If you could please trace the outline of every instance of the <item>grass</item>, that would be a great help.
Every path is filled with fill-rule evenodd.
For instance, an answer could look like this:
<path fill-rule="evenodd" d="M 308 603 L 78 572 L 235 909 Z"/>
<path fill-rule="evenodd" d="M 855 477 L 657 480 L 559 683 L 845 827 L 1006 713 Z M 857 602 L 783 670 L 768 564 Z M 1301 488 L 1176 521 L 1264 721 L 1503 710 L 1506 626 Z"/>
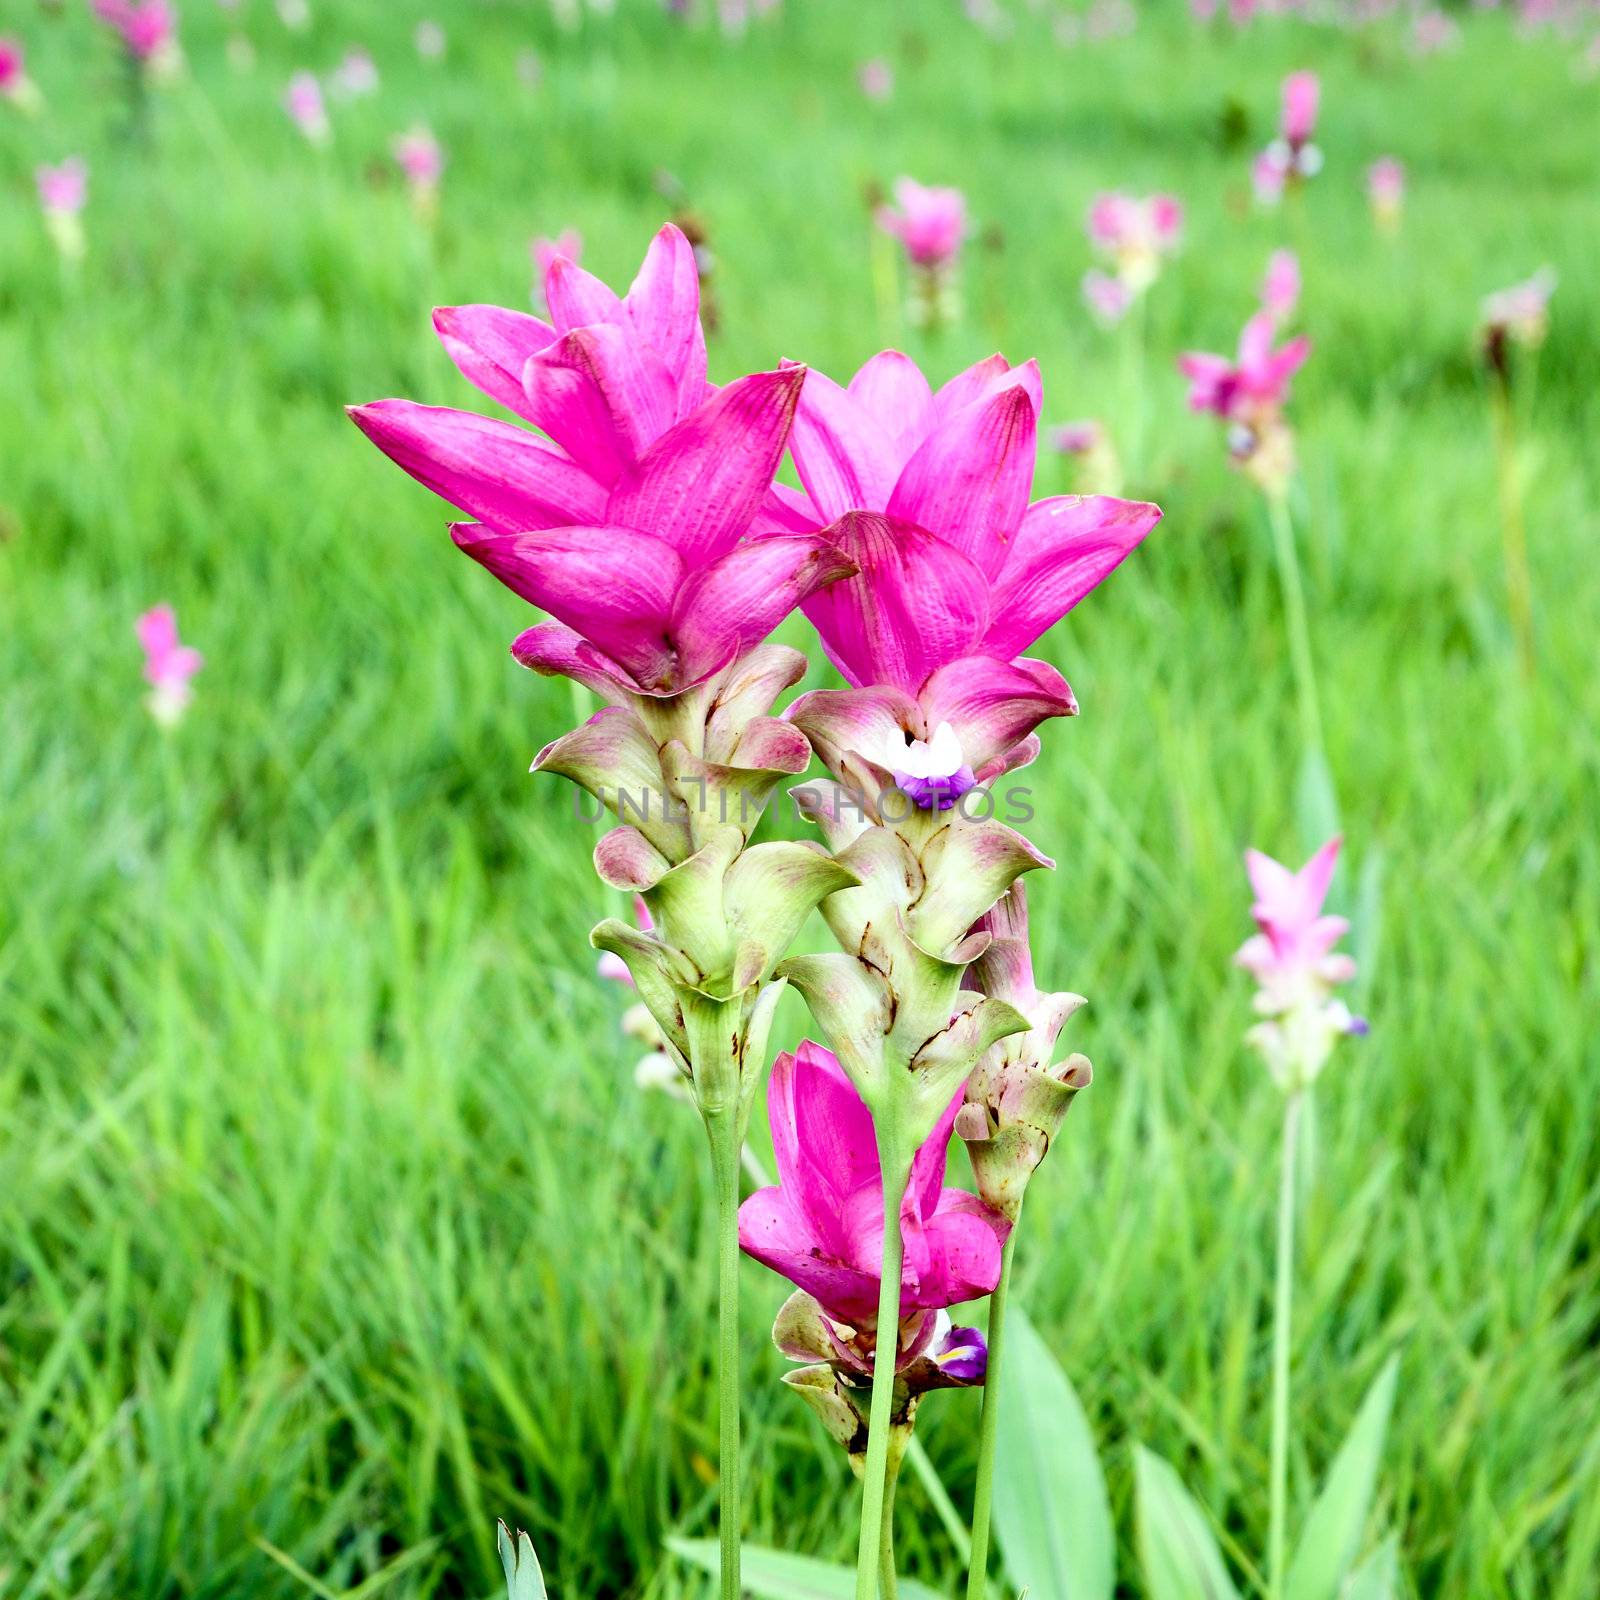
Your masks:
<path fill-rule="evenodd" d="M 1013 39 L 990 42 L 945 7 L 872 15 L 833 0 L 798 0 L 734 45 L 635 5 L 561 35 L 542 8 L 452 6 L 444 62 L 416 59 L 413 10 L 324 1 L 298 37 L 255 0 L 238 23 L 194 0 L 185 18 L 190 78 L 158 97 L 148 144 L 124 140 L 111 50 L 78 10 L 21 18 L 49 114 L 0 126 L 0 850 L 0 1594 L 6 1599 L 490 1595 L 496 1514 L 530 1527 L 559 1596 L 700 1594 L 662 1538 L 712 1531 L 712 1283 L 702 1136 L 684 1107 L 640 1093 L 584 935 L 605 907 L 565 790 L 524 768 L 570 714 L 567 690 L 518 671 L 504 652 L 525 610 L 447 546 L 443 510 L 360 441 L 339 407 L 382 394 L 468 401 L 426 327 L 432 302 L 527 299 L 526 236 L 576 222 L 598 270 L 624 280 L 662 216 L 665 169 L 713 230 L 722 378 L 796 354 L 837 375 L 892 338 L 944 373 L 997 345 L 1042 359 L 1049 418 L 1120 413 L 1120 352 L 1081 312 L 1082 211 L 1098 187 L 1173 188 L 1190 203 L 1189 247 L 1151 300 L 1147 456 L 1132 486 L 1168 509 L 1148 547 L 1047 643 L 1085 706 L 1031 771 L 1037 840 L 1062 863 L 1033 893 L 1040 974 L 1092 997 L 1071 1033 L 1099 1069 L 1030 1205 L 1016 1291 L 1079 1385 L 1106 1456 L 1132 1596 L 1132 1445 L 1171 1457 L 1245 1552 L 1265 1543 L 1268 1296 L 1278 1098 L 1241 1047 L 1248 987 L 1228 959 L 1246 930 L 1242 845 L 1295 854 L 1293 694 L 1266 526 L 1208 424 L 1185 414 L 1173 352 L 1228 347 L 1276 242 L 1301 248 L 1314 356 L 1298 388 L 1301 534 L 1333 768 L 1353 854 L 1382 894 L 1357 931 L 1372 1038 L 1342 1052 L 1318 1093 L 1297 1305 L 1291 1527 L 1381 1360 L 1404 1356 L 1375 1525 L 1397 1528 L 1415 1594 L 1587 1600 L 1600 1559 L 1600 1257 L 1596 936 L 1600 915 L 1596 390 L 1593 86 L 1573 81 L 1572 46 L 1473 17 L 1458 52 L 1418 62 L 1398 22 L 1355 35 L 1272 21 L 1237 39 L 1155 11 L 1132 36 L 1064 52 L 1024 7 Z M 1549 259 L 1563 274 L 1524 432 L 1540 655 L 1537 681 L 1519 680 L 1505 620 L 1488 419 L 1470 342 L 1478 296 Z M 783 1286 L 746 1264 L 748 1534 L 805 1554 L 848 1557 L 855 1489 L 761 1336 Z M 968 253 L 966 321 L 938 343 L 876 324 L 861 186 L 905 172 L 964 186 L 987 233 Z M 1295 211 L 1249 213 L 1243 177 L 1287 68 L 1323 70 L 1328 167 Z M 208 659 L 189 720 L 165 742 L 142 713 L 132 616 L 165 597 Z M 307 149 L 277 104 L 288 75 L 361 41 L 379 58 L 381 95 L 337 111 L 334 148 Z M 59 275 L 27 192 L 33 164 L 82 149 L 93 163 L 89 261 L 76 281 Z M 423 235 L 386 167 L 389 136 L 423 115 L 449 151 L 440 229 Z M 969 1499 L 977 1397 L 951 1394 L 925 1407 L 925 1440 L 961 1504 Z M 957 1565 L 917 1486 L 906 1485 L 898 1540 L 907 1572 L 952 1590 Z M 1413 196 L 1399 241 L 1374 236 L 1360 191 L 1363 165 L 1391 150 L 1409 163 Z M 861 101 L 853 70 L 875 51 L 897 64 L 891 104 Z M 253 72 L 224 64 L 233 26 L 257 41 Z M 543 56 L 537 92 L 516 76 L 523 47 Z"/>

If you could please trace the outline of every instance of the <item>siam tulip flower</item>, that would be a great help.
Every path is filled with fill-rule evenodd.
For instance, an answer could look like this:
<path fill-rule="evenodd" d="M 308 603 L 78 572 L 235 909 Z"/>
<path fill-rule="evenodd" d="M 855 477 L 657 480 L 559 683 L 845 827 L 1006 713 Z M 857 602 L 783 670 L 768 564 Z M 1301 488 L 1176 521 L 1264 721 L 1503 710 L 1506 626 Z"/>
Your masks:
<path fill-rule="evenodd" d="M 1178 358 L 1179 371 L 1191 381 L 1188 399 L 1191 410 L 1211 412 L 1229 424 L 1228 441 L 1232 458 L 1270 493 L 1285 486 L 1293 464 L 1293 440 L 1283 415 L 1292 377 L 1308 357 L 1311 343 L 1302 335 L 1274 350 L 1275 320 L 1269 311 L 1261 311 L 1248 321 L 1241 335 L 1236 359 L 1205 353 L 1189 353 Z"/>
<path fill-rule="evenodd" d="M 443 150 L 434 134 L 426 125 L 417 124 L 393 140 L 392 148 L 395 160 L 410 186 L 414 198 L 422 208 L 431 209 L 436 200 L 438 187 L 444 166 Z"/>
<path fill-rule="evenodd" d="M 1507 341 L 1535 350 L 1544 342 L 1548 332 L 1549 303 L 1558 280 L 1552 268 L 1544 267 L 1527 280 L 1489 295 L 1483 300 L 1481 316 L 1485 340 L 1493 364 L 1495 347 L 1503 348 Z"/>
<path fill-rule="evenodd" d="M 894 86 L 894 75 L 891 65 L 882 58 L 874 58 L 863 63 L 858 69 L 857 78 L 859 88 L 864 97 L 872 101 L 882 103 L 892 98 Z"/>
<path fill-rule="evenodd" d="M 954 319 L 959 309 L 953 279 L 962 244 L 969 231 L 965 199 L 959 190 L 949 187 L 925 187 L 909 177 L 900 177 L 893 187 L 895 204 L 880 206 L 875 214 L 878 227 L 901 242 L 912 274 L 914 289 L 910 310 L 914 321 L 932 327 Z"/>
<path fill-rule="evenodd" d="M 447 43 L 444 28 L 435 20 L 423 20 L 417 24 L 414 36 L 414 43 L 419 57 L 425 60 L 441 60 L 446 53 Z"/>
<path fill-rule="evenodd" d="M 807 1040 L 795 1054 L 781 1054 L 773 1068 L 767 1094 L 779 1183 L 750 1196 L 740 1208 L 740 1248 L 814 1297 L 832 1318 L 870 1335 L 878 1307 L 883 1220 L 883 1182 L 871 1113 L 831 1052 Z M 973 1194 L 943 1186 L 947 1150 L 961 1101 L 953 1098 L 913 1158 L 911 1181 L 900 1210 L 905 1246 L 899 1314 L 939 1310 L 990 1293 L 997 1279 L 1008 1223 Z"/>
<path fill-rule="evenodd" d="M 1183 205 L 1172 195 L 1159 194 L 1141 198 L 1118 192 L 1101 193 L 1091 205 L 1087 230 L 1092 244 L 1113 264 L 1117 278 L 1133 297 L 1145 291 L 1157 278 L 1163 259 L 1173 253 L 1182 237 Z"/>
<path fill-rule="evenodd" d="M 554 237 L 537 236 L 530 242 L 530 254 L 541 284 L 547 278 L 557 259 L 562 259 L 575 266 L 580 264 L 583 250 L 582 237 L 576 229 L 568 227 Z"/>
<path fill-rule="evenodd" d="M 1376 224 L 1382 231 L 1391 233 L 1397 231 L 1400 223 L 1405 197 L 1405 169 L 1397 158 L 1386 156 L 1372 163 L 1367 170 L 1367 189 L 1370 207 Z"/>
<path fill-rule="evenodd" d="M 1270 257 L 1262 291 L 1263 308 L 1280 326 L 1291 318 L 1298 304 L 1302 286 L 1298 258 L 1292 250 L 1279 249 Z"/>
<path fill-rule="evenodd" d="M 1315 130 L 1320 100 L 1320 80 L 1314 72 L 1298 71 L 1286 76 L 1282 86 L 1282 112 L 1279 133 L 1292 150 L 1298 150 L 1308 144 Z"/>
<path fill-rule="evenodd" d="M 380 82 L 377 66 L 369 52 L 363 48 L 355 47 L 348 50 L 331 77 L 331 86 L 339 98 L 348 100 L 366 97 L 377 92 Z"/>
<path fill-rule="evenodd" d="M 43 102 L 39 90 L 27 74 L 24 48 L 20 40 L 13 37 L 0 37 L 0 98 L 8 101 L 23 111 L 32 114 L 39 110 Z"/>
<path fill-rule="evenodd" d="M 325 145 L 331 137 L 331 125 L 328 118 L 321 85 L 315 75 L 308 71 L 299 71 L 291 79 L 284 97 L 285 110 L 305 138 L 314 145 Z"/>
<path fill-rule="evenodd" d="M 559 620 L 528 630 L 513 647 L 519 660 L 537 670 L 575 677 L 609 698 L 675 700 L 748 654 L 812 589 L 852 569 L 820 527 L 742 545 L 772 482 L 806 375 L 804 367 L 753 375 L 715 392 L 708 384 L 694 254 L 684 234 L 669 225 L 658 234 L 626 299 L 563 257 L 554 261 L 545 280 L 552 322 L 490 306 L 443 308 L 434 323 L 449 354 L 472 383 L 547 434 L 550 442 L 494 418 L 388 400 L 353 409 L 353 421 L 406 471 L 479 520 L 453 529 L 457 544 L 515 592 Z"/>
<path fill-rule="evenodd" d="M 1280 135 L 1257 159 L 1252 171 L 1252 180 L 1257 198 L 1263 204 L 1277 204 L 1287 187 L 1294 186 L 1318 174 L 1323 164 L 1322 151 L 1310 140 L 1317 121 L 1320 98 L 1320 81 L 1315 73 L 1304 71 L 1290 74 L 1283 82 Z"/>
<path fill-rule="evenodd" d="M 1273 206 L 1281 202 L 1289 177 L 1289 165 L 1280 147 L 1275 143 L 1256 157 L 1251 167 L 1251 182 L 1256 199 L 1261 205 Z"/>
<path fill-rule="evenodd" d="M 1080 281 L 1084 300 L 1091 313 L 1102 326 L 1111 327 L 1120 322 L 1132 306 L 1134 295 L 1122 278 L 1091 268 Z"/>
<path fill-rule="evenodd" d="M 1257 979 L 1256 1011 L 1265 1019 L 1250 1030 L 1249 1041 L 1261 1052 L 1276 1083 L 1290 1094 L 1308 1087 L 1320 1073 L 1338 1039 L 1347 1034 L 1365 1035 L 1369 1026 L 1332 995 L 1335 987 L 1355 977 L 1355 961 L 1333 948 L 1349 929 L 1346 919 L 1323 912 L 1342 841 L 1335 836 L 1297 873 L 1255 850 L 1246 851 L 1246 867 L 1256 898 L 1250 911 L 1260 931 L 1243 944 L 1235 959 Z"/>
<path fill-rule="evenodd" d="M 82 157 L 73 156 L 56 166 L 40 166 L 36 172 L 36 183 L 47 230 L 63 260 L 71 264 L 82 258 L 85 246 L 81 216 L 87 200 L 88 168 Z"/>
<path fill-rule="evenodd" d="M 178 722 L 192 699 L 191 681 L 204 662 L 198 651 L 180 644 L 174 610 L 163 603 L 144 613 L 137 619 L 136 634 L 145 656 L 144 677 L 153 687 L 146 703 L 152 715 L 162 726 L 173 726 Z"/>
<path fill-rule="evenodd" d="M 150 77 L 170 76 L 182 62 L 177 42 L 177 15 L 168 0 L 91 0 L 91 8 L 95 16 L 118 34 L 130 59 L 140 65 Z"/>
<path fill-rule="evenodd" d="M 1016 658 L 1119 565 L 1161 516 L 1153 505 L 1100 498 L 1054 497 L 1030 504 L 1040 392 L 1036 364 L 1013 368 L 998 354 L 960 374 L 935 393 L 909 357 L 887 350 L 869 360 L 845 389 L 812 372 L 801 399 L 790 447 L 805 492 L 775 490 L 766 525 L 780 530 L 823 526 L 861 573 L 808 598 L 803 607 L 851 689 L 809 693 L 789 710 L 833 774 L 850 789 L 883 794 L 896 783 L 922 807 L 947 808 L 972 788 L 1033 757 L 1032 729 L 1047 717 L 1075 714 L 1076 703 L 1064 679 L 1046 663 Z"/>

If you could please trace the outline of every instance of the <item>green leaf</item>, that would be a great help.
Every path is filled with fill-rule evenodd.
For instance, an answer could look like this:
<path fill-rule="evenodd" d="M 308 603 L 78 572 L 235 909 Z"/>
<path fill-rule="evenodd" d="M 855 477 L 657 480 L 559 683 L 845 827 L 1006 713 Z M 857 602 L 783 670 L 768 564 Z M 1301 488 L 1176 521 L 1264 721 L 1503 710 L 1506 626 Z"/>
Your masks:
<path fill-rule="evenodd" d="M 1391 1537 L 1360 1566 L 1353 1573 L 1340 1591 L 1340 1600 L 1398 1600 L 1400 1593 L 1400 1580 L 1397 1541 Z"/>
<path fill-rule="evenodd" d="M 497 1546 L 507 1582 L 508 1600 L 546 1600 L 546 1591 L 541 1568 L 529 1536 L 525 1531 L 519 1531 L 514 1545 L 509 1527 L 502 1520 L 498 1525 Z"/>
<path fill-rule="evenodd" d="M 1307 748 L 1302 755 L 1295 790 L 1295 811 L 1298 833 L 1303 851 L 1308 854 L 1341 831 L 1339 807 L 1332 775 L 1325 757 L 1319 749 Z"/>
<path fill-rule="evenodd" d="M 856 1574 L 854 1567 L 746 1544 L 741 1551 L 741 1589 L 761 1600 L 854 1600 Z M 667 1549 L 715 1578 L 720 1574 L 720 1552 L 717 1540 L 668 1537 Z M 939 1594 L 923 1585 L 903 1579 L 898 1585 L 901 1600 L 945 1600 Z"/>
<path fill-rule="evenodd" d="M 1323 1488 L 1311 1512 L 1289 1570 L 1286 1588 L 1286 1600 L 1337 1600 L 1341 1584 L 1353 1565 L 1370 1507 L 1382 1447 L 1393 1403 L 1399 1358 L 1392 1355 L 1370 1387 L 1353 1424 L 1332 1465 Z"/>
<path fill-rule="evenodd" d="M 1167 1461 L 1139 1446 L 1135 1451 L 1139 1549 L 1150 1600 L 1237 1600 L 1237 1592 L 1225 1567 L 1206 1516 Z"/>
<path fill-rule="evenodd" d="M 1115 1535 L 1105 1482 L 1085 1412 L 1066 1374 L 1024 1314 L 1014 1307 L 1008 1314 L 1000 1384 L 994 1493 L 996 1534 L 1013 1588 L 1053 1600 L 1110 1600 L 1115 1579 Z"/>

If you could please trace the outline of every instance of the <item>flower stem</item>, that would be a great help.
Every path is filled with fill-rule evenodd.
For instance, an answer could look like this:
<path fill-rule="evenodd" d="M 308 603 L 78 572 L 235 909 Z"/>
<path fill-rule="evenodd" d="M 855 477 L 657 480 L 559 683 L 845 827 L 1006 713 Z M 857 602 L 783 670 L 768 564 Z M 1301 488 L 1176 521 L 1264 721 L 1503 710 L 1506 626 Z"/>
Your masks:
<path fill-rule="evenodd" d="M 893 1526 L 896 1491 L 900 1463 L 896 1456 L 891 1456 L 887 1466 L 882 1529 L 879 1560 L 879 1588 L 880 1600 L 898 1600 L 898 1579 L 894 1549 Z"/>
<path fill-rule="evenodd" d="M 968 1571 L 967 1600 L 984 1600 L 986 1590 L 993 1479 L 998 1434 L 999 1386 L 1006 1306 L 1017 1227 L 1015 1221 L 1003 1249 L 1000 1275 L 990 1300 L 987 1337 L 988 1353 L 980 1425 L 976 1484 Z"/>
<path fill-rule="evenodd" d="M 1287 1483 L 1290 1368 L 1290 1334 L 1292 1306 L 1296 1161 L 1304 1090 L 1296 1089 L 1287 1097 L 1284 1114 L 1281 1183 L 1278 1208 L 1272 1380 L 1272 1420 L 1269 1504 L 1268 1600 L 1281 1600 L 1283 1592 Z"/>
<path fill-rule="evenodd" d="M 1291 657 L 1295 675 L 1303 738 L 1307 749 L 1322 752 L 1324 748 L 1320 708 L 1296 543 L 1285 491 L 1268 492 L 1267 499 L 1275 552 L 1284 602 Z"/>
<path fill-rule="evenodd" d="M 891 1104 L 876 1109 L 875 1117 L 884 1195 L 884 1218 L 880 1293 L 876 1329 L 876 1339 L 856 1581 L 856 1600 L 874 1600 L 879 1571 L 886 1505 L 892 1405 L 898 1344 L 903 1248 L 899 1213 L 909 1176 L 910 1153 L 902 1149 L 898 1109 Z"/>
<path fill-rule="evenodd" d="M 740 1600 L 741 1489 L 739 1363 L 739 1272 L 738 1217 L 742 1138 L 739 1134 L 735 1109 L 708 1112 L 706 1117 L 717 1201 L 718 1313 L 719 1479 L 720 1600 Z"/>
<path fill-rule="evenodd" d="M 1504 379 L 1491 379 L 1491 395 L 1508 605 L 1521 671 L 1529 679 L 1535 672 L 1535 644 L 1526 532 L 1516 451 L 1514 418 L 1509 387 Z"/>

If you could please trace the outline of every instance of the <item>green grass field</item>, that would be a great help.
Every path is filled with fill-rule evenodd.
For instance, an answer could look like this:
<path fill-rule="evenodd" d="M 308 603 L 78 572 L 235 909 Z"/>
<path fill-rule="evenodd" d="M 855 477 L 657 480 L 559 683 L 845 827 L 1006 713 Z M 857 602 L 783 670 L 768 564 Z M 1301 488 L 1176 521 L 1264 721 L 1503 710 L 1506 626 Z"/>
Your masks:
<path fill-rule="evenodd" d="M 1242 1045 L 1250 983 L 1229 961 L 1248 928 L 1243 845 L 1297 858 L 1295 705 L 1270 544 L 1254 490 L 1227 467 L 1217 426 L 1184 410 L 1179 349 L 1230 349 L 1274 244 L 1300 250 L 1313 355 L 1295 390 L 1303 465 L 1296 503 L 1332 763 L 1354 866 L 1345 883 L 1372 1037 L 1342 1050 L 1319 1087 L 1295 1333 L 1296 1521 L 1370 1378 L 1394 1350 L 1404 1365 L 1372 1529 L 1399 1531 L 1410 1593 L 1468 1600 L 1592 1600 L 1600 1580 L 1600 686 L 1599 85 L 1574 77 L 1575 45 L 1473 15 L 1459 50 L 1420 61 L 1400 20 L 1355 33 L 1272 19 L 1239 36 L 1154 8 L 1133 35 L 1066 51 L 1022 4 L 1012 39 L 988 40 L 950 6 L 796 0 L 734 43 L 634 3 L 563 35 L 541 4 L 440 3 L 447 57 L 418 59 L 414 7 L 317 0 L 310 32 L 290 34 L 265 2 L 185 5 L 186 80 L 155 95 L 147 140 L 125 138 L 115 51 L 81 10 L 17 5 L 46 113 L 0 113 L 0 1370 L 0 1593 L 6 1600 L 487 1596 L 498 1589 L 493 1517 L 532 1529 L 557 1596 L 699 1596 L 705 1580 L 662 1553 L 665 1536 L 714 1531 L 713 1279 L 703 1138 L 688 1108 L 634 1088 L 619 991 L 596 980 L 586 929 L 607 911 L 567 787 L 525 769 L 572 715 L 567 687 L 520 671 L 505 650 L 527 609 L 449 548 L 445 508 L 380 459 L 340 410 L 381 394 L 474 404 L 428 330 L 434 303 L 528 303 L 527 237 L 577 224 L 592 268 L 624 283 L 681 184 L 718 257 L 714 378 L 800 357 L 838 376 L 897 341 L 941 377 L 996 347 L 1042 361 L 1048 420 L 1145 418 L 1130 488 L 1167 508 L 1146 547 L 1045 644 L 1084 706 L 1031 771 L 1036 839 L 1061 865 L 1031 887 L 1041 978 L 1091 997 L 1070 1035 L 1098 1069 L 1027 1211 L 1017 1292 L 1082 1393 L 1104 1456 L 1133 1596 L 1132 1446 L 1171 1458 L 1245 1554 L 1265 1543 L 1270 1274 L 1280 1098 Z M 748 1537 L 849 1560 L 856 1488 L 764 1337 L 787 1286 L 745 1263 Z M 1507 626 L 1488 415 L 1472 339 L 1480 296 L 1549 262 L 1562 274 L 1521 433 L 1537 611 L 1539 675 L 1520 678 Z M 966 320 L 936 340 L 880 320 L 863 187 L 903 173 L 963 187 L 985 232 L 965 259 Z M 1189 204 L 1187 248 L 1152 294 L 1143 372 L 1082 310 L 1083 212 L 1097 189 L 1172 189 Z M 1248 158 L 1270 135 L 1281 74 L 1309 64 L 1323 73 L 1325 172 L 1282 212 L 1250 209 Z M 163 599 L 207 658 L 190 716 L 169 739 L 144 714 L 133 616 Z M 311 150 L 279 104 L 293 69 L 327 70 L 356 42 L 378 58 L 381 92 L 335 112 L 333 146 Z M 32 167 L 81 150 L 93 167 L 83 271 L 62 275 L 33 204 Z M 432 238 L 390 174 L 389 138 L 425 118 L 449 156 Z M 960 1505 L 970 1498 L 977 1395 L 936 1396 L 919 1431 Z M 961 1568 L 917 1484 L 906 1485 L 898 1535 L 905 1572 L 953 1593 Z M 1361 174 L 1385 152 L 1408 163 L 1411 200 L 1397 240 L 1374 233 Z M 895 62 L 895 98 L 868 104 L 854 73 L 874 53 Z M 231 30 L 256 41 L 253 71 L 225 61 Z M 1046 454 L 1037 492 L 1066 488 L 1066 467 Z"/>

